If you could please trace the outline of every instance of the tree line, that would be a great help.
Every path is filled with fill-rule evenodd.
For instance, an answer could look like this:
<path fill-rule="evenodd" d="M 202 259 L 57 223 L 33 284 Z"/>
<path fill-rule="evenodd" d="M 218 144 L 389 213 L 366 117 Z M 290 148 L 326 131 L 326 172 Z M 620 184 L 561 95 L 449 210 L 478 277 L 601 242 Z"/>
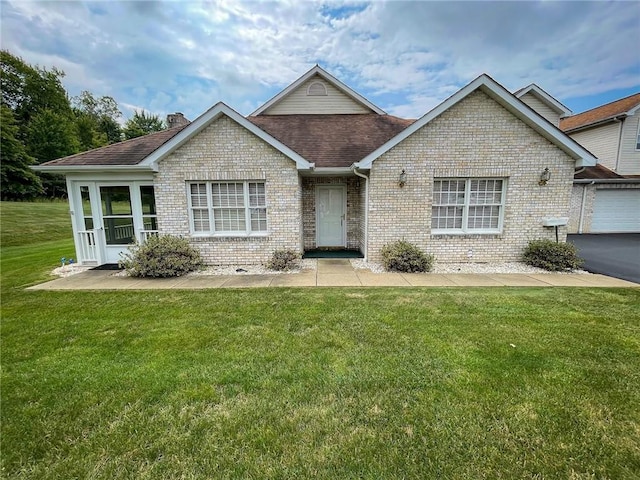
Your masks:
<path fill-rule="evenodd" d="M 136 113 L 121 126 L 122 114 L 116 101 L 110 96 L 97 96 L 87 90 L 71 98 L 62 85 L 63 71 L 54 67 L 50 70 L 29 64 L 6 50 L 0 50 L 0 87 L 1 91 L 0 146 L 1 194 L 2 200 L 25 200 L 40 197 L 62 197 L 66 195 L 66 186 L 63 176 L 36 172 L 29 167 L 33 165 L 133 138 L 168 128 L 162 119 L 143 110 Z"/>

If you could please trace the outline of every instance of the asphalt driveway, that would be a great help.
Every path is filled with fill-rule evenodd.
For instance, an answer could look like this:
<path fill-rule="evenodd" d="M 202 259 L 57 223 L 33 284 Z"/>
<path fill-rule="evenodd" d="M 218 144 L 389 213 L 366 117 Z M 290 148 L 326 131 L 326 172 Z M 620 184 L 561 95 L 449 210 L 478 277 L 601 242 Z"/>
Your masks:
<path fill-rule="evenodd" d="M 602 274 L 634 282 L 640 283 L 640 233 L 632 233 L 628 234 L 592 234 L 568 235 L 567 241 L 573 243 L 578 249 L 578 255 L 585 260 L 584 269 L 590 272 Z"/>

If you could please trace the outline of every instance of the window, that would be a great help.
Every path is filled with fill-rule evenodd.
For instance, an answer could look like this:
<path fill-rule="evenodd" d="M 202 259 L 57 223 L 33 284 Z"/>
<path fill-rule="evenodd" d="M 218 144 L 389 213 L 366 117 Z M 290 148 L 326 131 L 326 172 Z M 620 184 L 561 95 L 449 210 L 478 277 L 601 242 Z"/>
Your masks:
<path fill-rule="evenodd" d="M 431 226 L 433 233 L 499 233 L 502 228 L 502 220 L 504 208 L 504 192 L 506 181 L 502 179 L 435 179 L 433 191 L 432 218 Z"/>
<path fill-rule="evenodd" d="M 637 134 L 636 143 L 636 150 L 640 150 L 640 121 L 639 121 Z"/>
<path fill-rule="evenodd" d="M 192 232 L 196 234 L 238 235 L 262 234 L 267 233 L 266 199 L 264 182 L 246 182 L 207 182 L 189 184 L 189 199 L 190 215 Z"/>
<path fill-rule="evenodd" d="M 154 186 L 145 185 L 140 187 L 140 195 L 142 210 L 143 226 L 143 230 L 149 232 L 157 231 L 157 218 L 155 202 Z"/>

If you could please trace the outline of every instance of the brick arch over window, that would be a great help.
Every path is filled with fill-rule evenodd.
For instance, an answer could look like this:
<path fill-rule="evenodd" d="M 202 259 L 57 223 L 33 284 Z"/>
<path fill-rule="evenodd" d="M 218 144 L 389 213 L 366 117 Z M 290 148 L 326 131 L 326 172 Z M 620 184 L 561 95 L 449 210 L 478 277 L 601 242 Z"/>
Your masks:
<path fill-rule="evenodd" d="M 317 81 L 315 81 L 310 84 L 307 89 L 307 95 L 310 96 L 326 96 L 328 95 L 326 86 L 321 82 Z"/>

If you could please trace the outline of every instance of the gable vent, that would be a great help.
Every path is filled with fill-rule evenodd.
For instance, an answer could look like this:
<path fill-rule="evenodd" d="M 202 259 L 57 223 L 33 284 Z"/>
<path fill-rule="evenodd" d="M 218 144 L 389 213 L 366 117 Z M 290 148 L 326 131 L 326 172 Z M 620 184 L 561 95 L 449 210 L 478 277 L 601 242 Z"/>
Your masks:
<path fill-rule="evenodd" d="M 307 93 L 308 96 L 327 96 L 327 91 L 326 86 L 322 83 L 318 81 L 315 81 L 308 86 Z"/>

